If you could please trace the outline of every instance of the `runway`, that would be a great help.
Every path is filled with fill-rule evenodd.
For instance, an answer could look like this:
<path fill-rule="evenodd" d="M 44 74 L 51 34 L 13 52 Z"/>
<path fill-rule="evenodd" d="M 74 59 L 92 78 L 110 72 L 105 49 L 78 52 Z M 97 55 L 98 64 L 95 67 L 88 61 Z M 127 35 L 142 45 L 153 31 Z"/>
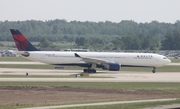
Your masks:
<path fill-rule="evenodd" d="M 36 82 L 34 81 L 41 82 L 180 82 L 180 73 L 178 72 L 159 72 L 155 73 L 147 72 L 136 72 L 118 71 L 120 72 L 112 71 L 99 71 L 98 73 L 94 74 L 90 74 L 90 77 L 85 78 L 87 77 L 81 78 L 80 77 L 74 78 L 30 78 L 25 76 L 24 78 L 0 78 L 0 81 L 8 81 L 15 82 L 13 81 L 28 82 Z M 82 73 L 82 71 L 78 70 L 55 70 L 57 69 L 51 70 L 32 69 L 24 69 L 6 68 L 0 68 L 0 75 L 25 75 L 27 71 L 29 74 L 30 75 L 72 75 Z M 93 76 L 96 76 L 96 78 L 93 78 Z M 99 75 L 99 79 L 98 77 Z"/>

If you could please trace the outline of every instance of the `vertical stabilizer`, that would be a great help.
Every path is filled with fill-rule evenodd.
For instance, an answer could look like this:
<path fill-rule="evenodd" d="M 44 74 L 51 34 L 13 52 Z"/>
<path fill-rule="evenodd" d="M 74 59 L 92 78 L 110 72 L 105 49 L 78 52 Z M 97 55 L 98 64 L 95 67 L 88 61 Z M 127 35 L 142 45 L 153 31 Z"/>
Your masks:
<path fill-rule="evenodd" d="M 12 35 L 17 48 L 19 51 L 40 51 L 30 43 L 27 39 L 19 30 L 15 29 L 10 29 Z"/>

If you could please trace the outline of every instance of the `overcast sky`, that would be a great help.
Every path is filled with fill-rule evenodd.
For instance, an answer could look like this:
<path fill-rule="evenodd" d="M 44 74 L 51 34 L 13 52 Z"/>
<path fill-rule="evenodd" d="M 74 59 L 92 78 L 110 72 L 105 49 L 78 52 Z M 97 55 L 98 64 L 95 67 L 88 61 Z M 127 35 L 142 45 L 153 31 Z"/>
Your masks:
<path fill-rule="evenodd" d="M 19 21 L 30 20 L 41 20 L 46 21 L 44 20 L 64 19 L 68 21 L 94 21 L 92 22 L 106 21 L 119 22 L 122 20 L 132 20 L 139 23 L 142 22 L 150 22 L 154 20 L 161 22 L 172 23 L 176 22 L 176 20 L 180 20 L 180 0 L 0 0 L 0 21 L 6 21 L 4 20 L 12 21 L 16 21 L 21 20 Z"/>

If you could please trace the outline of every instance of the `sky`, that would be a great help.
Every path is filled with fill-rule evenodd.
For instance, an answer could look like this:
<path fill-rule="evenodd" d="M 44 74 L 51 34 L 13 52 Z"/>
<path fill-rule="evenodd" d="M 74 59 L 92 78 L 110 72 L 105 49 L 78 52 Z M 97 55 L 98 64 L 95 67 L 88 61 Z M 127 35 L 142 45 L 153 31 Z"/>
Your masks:
<path fill-rule="evenodd" d="M 123 20 L 132 20 L 139 23 L 142 23 L 154 21 L 169 23 L 174 23 L 178 20 L 180 20 L 180 0 L 0 0 L 0 21 L 6 21 L 4 20 L 13 21 L 38 20 L 46 21 L 47 20 L 64 19 L 68 21 L 82 21 L 101 22 L 103 21 L 120 22 Z"/>

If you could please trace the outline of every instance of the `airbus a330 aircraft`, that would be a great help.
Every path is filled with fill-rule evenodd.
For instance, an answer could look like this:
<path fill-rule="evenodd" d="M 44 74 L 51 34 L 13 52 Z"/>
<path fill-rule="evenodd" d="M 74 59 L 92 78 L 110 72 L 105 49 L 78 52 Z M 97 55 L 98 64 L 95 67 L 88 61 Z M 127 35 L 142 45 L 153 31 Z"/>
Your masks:
<path fill-rule="evenodd" d="M 16 29 L 10 29 L 11 32 L 15 43 L 19 52 L 18 53 L 25 57 L 29 58 L 29 59 L 53 65 L 73 66 L 76 66 L 85 67 L 84 72 L 91 73 L 96 73 L 95 67 L 96 68 L 101 68 L 107 70 L 114 71 L 118 71 L 123 67 L 152 67 L 153 69 L 153 73 L 157 72 L 156 71 L 156 67 L 160 67 L 170 63 L 171 61 L 167 58 L 165 56 L 151 53 L 124 53 L 104 52 L 78 52 L 50 51 L 41 51 L 34 47 L 20 31 Z"/>

